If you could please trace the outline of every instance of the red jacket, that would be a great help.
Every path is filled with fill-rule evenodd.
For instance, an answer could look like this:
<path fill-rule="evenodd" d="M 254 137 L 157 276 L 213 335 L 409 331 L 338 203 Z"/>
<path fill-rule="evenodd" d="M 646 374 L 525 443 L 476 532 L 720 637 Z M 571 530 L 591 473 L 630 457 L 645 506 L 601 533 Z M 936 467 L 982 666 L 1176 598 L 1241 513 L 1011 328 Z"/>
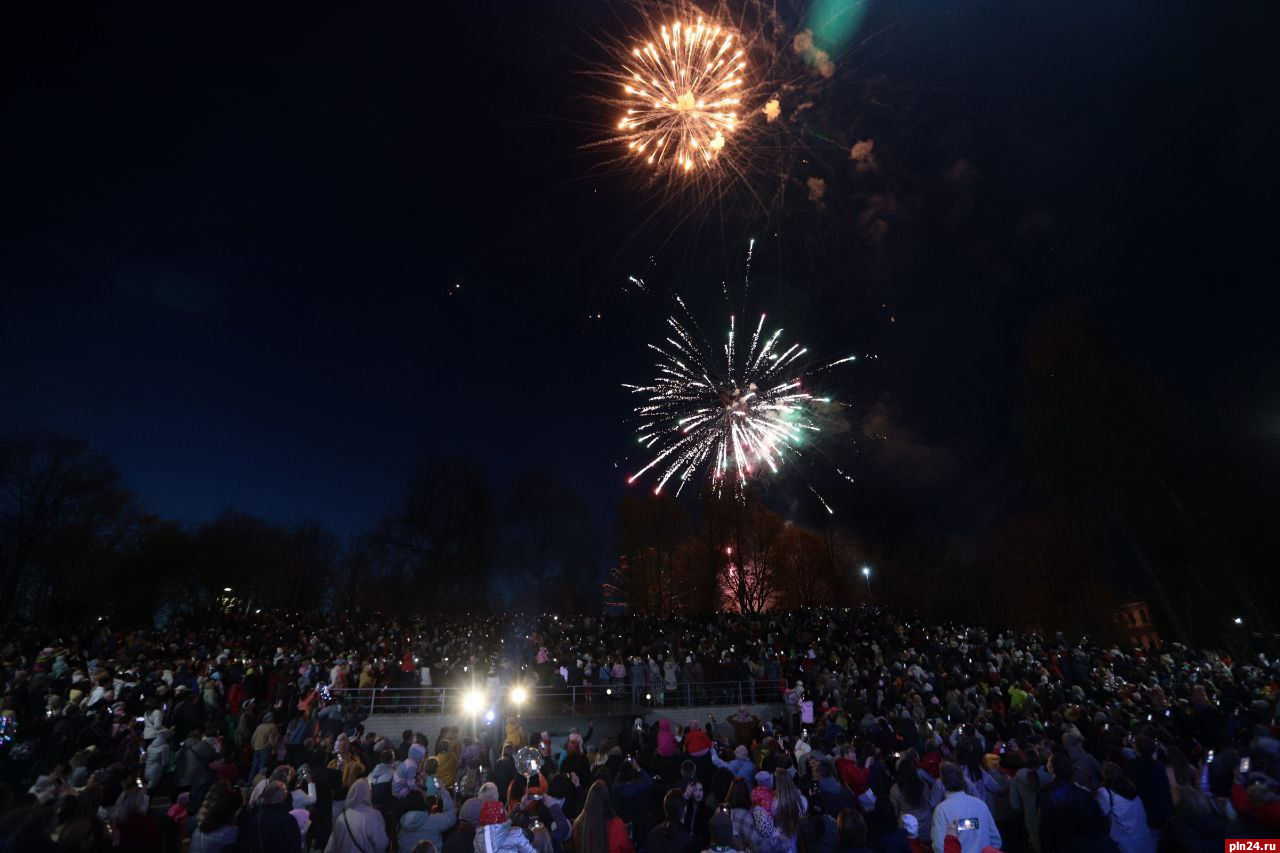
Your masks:
<path fill-rule="evenodd" d="M 698 753 L 711 748 L 711 741 L 708 735 L 700 729 L 688 731 L 685 735 L 684 740 L 685 750 L 691 754 Z"/>
<path fill-rule="evenodd" d="M 1280 800 L 1274 800 L 1266 804 L 1257 804 L 1249 798 L 1246 788 L 1239 783 L 1234 783 L 1231 790 L 1231 801 L 1234 808 L 1240 815 L 1263 824 L 1273 830 L 1280 829 Z"/>
<path fill-rule="evenodd" d="M 607 836 L 607 853 L 635 853 L 635 849 L 630 839 L 624 822 L 620 818 L 614 817 L 609 822 Z M 577 840 L 574 845 L 577 846 Z"/>
<path fill-rule="evenodd" d="M 869 768 L 858 766 L 853 760 L 842 758 L 836 761 L 837 771 L 841 781 L 859 796 L 868 789 L 871 772 Z"/>
<path fill-rule="evenodd" d="M 636 853 L 627 831 L 626 826 L 622 819 L 616 817 L 610 820 L 608 831 L 608 853 Z"/>

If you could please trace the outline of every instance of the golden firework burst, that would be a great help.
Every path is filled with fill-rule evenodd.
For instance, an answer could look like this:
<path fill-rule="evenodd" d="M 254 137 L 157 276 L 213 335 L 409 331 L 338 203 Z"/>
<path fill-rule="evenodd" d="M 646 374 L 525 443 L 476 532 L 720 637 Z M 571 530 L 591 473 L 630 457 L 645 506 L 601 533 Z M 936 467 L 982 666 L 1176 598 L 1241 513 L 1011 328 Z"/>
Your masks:
<path fill-rule="evenodd" d="M 630 153 L 656 168 L 685 172 L 716 163 L 739 125 L 740 92 L 743 88 L 746 63 L 738 34 L 730 28 L 698 18 L 693 22 L 681 20 L 660 24 L 657 31 L 622 58 L 625 111 L 617 125 Z"/>

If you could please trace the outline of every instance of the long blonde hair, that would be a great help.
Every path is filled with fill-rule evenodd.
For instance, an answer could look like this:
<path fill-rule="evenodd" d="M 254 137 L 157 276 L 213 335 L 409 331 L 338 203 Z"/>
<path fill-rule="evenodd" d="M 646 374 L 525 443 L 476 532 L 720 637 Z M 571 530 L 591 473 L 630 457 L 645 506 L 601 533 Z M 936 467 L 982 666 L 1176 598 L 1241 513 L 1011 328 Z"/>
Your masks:
<path fill-rule="evenodd" d="M 609 823 L 615 816 L 607 786 L 603 780 L 596 780 L 590 787 L 581 813 L 574 822 L 572 832 L 574 853 L 607 853 L 608 843 Z"/>
<path fill-rule="evenodd" d="M 783 769 L 774 772 L 775 788 L 773 801 L 775 809 L 774 822 L 777 829 L 789 838 L 795 838 L 798 832 L 801 816 L 801 796 L 789 773 Z"/>

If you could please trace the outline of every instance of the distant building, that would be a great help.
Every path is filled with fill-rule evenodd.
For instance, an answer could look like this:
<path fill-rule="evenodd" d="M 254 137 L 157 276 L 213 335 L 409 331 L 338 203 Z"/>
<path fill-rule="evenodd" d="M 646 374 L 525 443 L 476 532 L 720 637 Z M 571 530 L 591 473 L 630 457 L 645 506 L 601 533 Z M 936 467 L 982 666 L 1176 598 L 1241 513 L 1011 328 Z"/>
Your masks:
<path fill-rule="evenodd" d="M 1132 647 L 1153 650 L 1160 648 L 1161 642 L 1159 634 L 1151 620 L 1150 608 L 1147 602 L 1139 600 L 1123 604 L 1118 607 L 1113 617 L 1119 635 Z"/>

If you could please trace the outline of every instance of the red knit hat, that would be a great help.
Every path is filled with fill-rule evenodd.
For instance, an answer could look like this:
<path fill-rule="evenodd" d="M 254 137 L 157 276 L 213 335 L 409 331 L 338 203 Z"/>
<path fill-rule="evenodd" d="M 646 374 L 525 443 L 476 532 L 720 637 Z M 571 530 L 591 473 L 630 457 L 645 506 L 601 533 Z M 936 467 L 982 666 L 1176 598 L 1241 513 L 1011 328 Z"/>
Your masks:
<path fill-rule="evenodd" d="M 769 789 L 762 786 L 757 786 L 750 791 L 750 800 L 753 806 L 760 806 L 767 809 L 771 809 L 773 797 Z"/>
<path fill-rule="evenodd" d="M 504 806 L 501 802 L 495 801 L 484 802 L 481 812 L 479 825 L 482 827 L 502 823 L 508 819 L 508 815 Z"/>

